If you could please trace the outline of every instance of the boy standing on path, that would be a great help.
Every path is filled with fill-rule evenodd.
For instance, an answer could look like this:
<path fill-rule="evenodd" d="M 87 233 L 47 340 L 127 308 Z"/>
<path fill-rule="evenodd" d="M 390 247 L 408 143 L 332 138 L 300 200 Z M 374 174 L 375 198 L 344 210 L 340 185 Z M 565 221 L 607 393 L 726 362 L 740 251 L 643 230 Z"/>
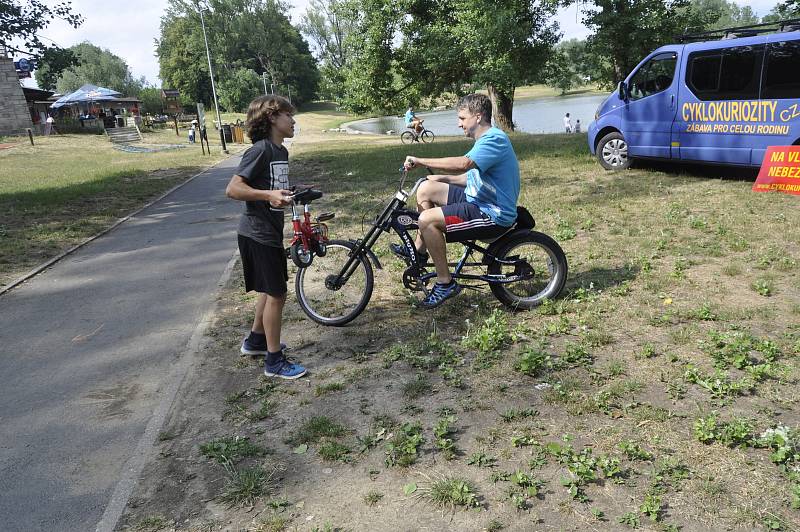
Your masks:
<path fill-rule="evenodd" d="M 235 175 L 231 179 L 226 189 L 226 196 L 245 202 L 246 206 L 238 227 L 238 242 L 244 274 L 246 291 L 256 291 L 259 295 L 256 303 L 254 320 L 250 335 L 242 342 L 241 353 L 251 355 L 265 355 L 265 376 L 294 379 L 304 376 L 306 370 L 303 366 L 288 361 L 284 353 L 285 345 L 280 342 L 283 308 L 286 301 L 288 273 L 283 243 L 284 207 L 291 204 L 288 176 L 288 151 L 283 145 L 284 139 L 294 137 L 294 108 L 288 100 L 278 95 L 264 95 L 252 101 L 247 111 L 246 130 L 254 145 L 244 153 Z"/>

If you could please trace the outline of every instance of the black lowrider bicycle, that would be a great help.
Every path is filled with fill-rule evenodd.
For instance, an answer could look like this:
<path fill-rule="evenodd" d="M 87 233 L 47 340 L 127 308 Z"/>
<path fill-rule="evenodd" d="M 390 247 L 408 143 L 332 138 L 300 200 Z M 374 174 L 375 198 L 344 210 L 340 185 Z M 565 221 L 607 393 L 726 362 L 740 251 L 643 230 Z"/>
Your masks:
<path fill-rule="evenodd" d="M 406 208 L 408 198 L 414 194 L 426 178 L 419 179 L 409 193 L 402 189 L 408 173 L 404 172 L 397 192 L 362 238 L 358 240 L 324 240 L 324 256 L 315 253 L 312 245 L 307 260 L 299 263 L 295 281 L 296 294 L 301 307 L 312 320 L 323 325 L 340 326 L 352 321 L 365 309 L 371 297 L 374 284 L 373 266 L 378 269 L 383 268 L 372 250 L 382 233 L 395 231 L 409 253 L 401 282 L 406 288 L 427 294 L 437 276 L 430 263 L 419 264 L 414 241 L 409 231 L 417 229 L 418 212 Z M 533 230 L 536 222 L 524 207 L 517 207 L 518 220 L 507 232 L 491 240 L 468 240 L 462 242 L 463 252 L 458 261 L 451 263 L 453 278 L 466 287 L 477 288 L 483 283 L 488 284 L 494 296 L 513 310 L 534 308 L 545 300 L 557 297 L 565 285 L 568 268 L 566 256 L 557 242 L 545 234 Z M 310 202 L 322 196 L 320 191 L 308 190 L 295 195 L 295 205 L 303 204 L 308 212 Z"/>

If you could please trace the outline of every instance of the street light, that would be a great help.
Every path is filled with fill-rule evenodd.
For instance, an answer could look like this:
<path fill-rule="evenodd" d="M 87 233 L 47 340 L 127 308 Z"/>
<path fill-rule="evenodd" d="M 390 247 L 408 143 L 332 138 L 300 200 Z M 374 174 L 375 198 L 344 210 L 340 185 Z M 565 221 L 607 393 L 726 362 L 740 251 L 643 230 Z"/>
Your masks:
<path fill-rule="evenodd" d="M 205 44 L 212 87 L 212 91 L 220 135 L 222 148 L 223 152 L 227 154 L 228 152 L 225 141 L 223 127 L 221 120 L 217 98 L 211 59 L 206 30 L 204 23 L 203 10 L 198 1 L 197 7 L 200 13 L 202 30 L 203 30 Z"/>

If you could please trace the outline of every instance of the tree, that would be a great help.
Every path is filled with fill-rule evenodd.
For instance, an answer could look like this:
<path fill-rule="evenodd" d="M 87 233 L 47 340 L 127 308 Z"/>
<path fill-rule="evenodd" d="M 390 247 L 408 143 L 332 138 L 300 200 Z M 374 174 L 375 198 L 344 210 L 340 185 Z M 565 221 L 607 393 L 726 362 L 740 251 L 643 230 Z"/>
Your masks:
<path fill-rule="evenodd" d="M 569 90 L 580 83 L 581 79 L 578 75 L 575 69 L 575 65 L 571 62 L 567 54 L 562 48 L 554 48 L 548 61 L 544 69 L 544 76 L 543 81 L 549 86 L 559 89 L 563 95 Z"/>
<path fill-rule="evenodd" d="M 44 90 L 48 90 L 55 91 L 57 81 L 61 73 L 66 69 L 70 67 L 79 65 L 78 57 L 70 49 L 48 48 L 42 54 L 37 63 L 34 73 L 37 85 Z"/>
<path fill-rule="evenodd" d="M 800 18 L 800 0 L 787 0 L 781 2 L 774 7 L 768 15 L 764 17 L 764 22 L 773 22 L 795 18 Z"/>
<path fill-rule="evenodd" d="M 76 29 L 83 21 L 82 15 L 73 13 L 69 2 L 57 3 L 49 7 L 39 0 L 3 0 L 0 4 L 0 44 L 4 44 L 9 49 L 17 52 L 30 54 L 35 57 L 41 57 L 43 53 L 56 47 L 44 44 L 39 37 L 39 33 L 46 28 L 55 19 L 63 20 Z M 22 49 L 15 48 L 10 45 L 15 40 L 22 42 Z"/>
<path fill-rule="evenodd" d="M 163 103 L 161 96 L 161 89 L 154 87 L 145 87 L 140 92 L 138 97 L 142 103 L 141 108 L 143 114 L 149 114 L 156 115 L 162 113 Z"/>
<path fill-rule="evenodd" d="M 559 43 L 554 49 L 545 67 L 543 82 L 562 91 L 562 94 L 574 87 L 592 81 L 596 81 L 601 78 L 601 65 L 605 63 L 599 58 L 593 57 L 589 52 L 585 40 L 570 39 Z"/>
<path fill-rule="evenodd" d="M 227 111 L 232 112 L 245 112 L 250 102 L 257 96 L 263 93 L 262 88 L 262 78 L 251 69 L 242 68 L 232 72 L 220 81 L 218 88 L 219 101 L 221 106 Z"/>
<path fill-rule="evenodd" d="M 740 6 L 735 3 L 724 0 L 692 0 L 691 7 L 705 23 L 705 29 L 710 30 L 728 28 L 756 24 L 760 22 L 759 17 L 755 14 L 750 6 Z"/>
<path fill-rule="evenodd" d="M 353 110 L 398 110 L 424 96 L 436 96 L 447 90 L 460 92 L 465 84 L 476 84 L 485 87 L 492 99 L 495 123 L 506 130 L 513 130 L 513 94 L 518 85 L 539 76 L 551 49 L 558 37 L 556 24 L 551 20 L 557 7 L 557 0 L 407 0 L 400 2 L 389 0 L 348 0 L 343 4 L 355 27 L 346 40 L 347 50 L 352 52 L 345 69 L 345 105 Z"/>
<path fill-rule="evenodd" d="M 55 83 L 53 83 L 53 72 L 58 69 L 46 61 L 47 56 L 43 57 L 41 68 L 42 72 L 37 72 L 36 78 L 42 88 L 46 83 L 50 89 L 54 86 L 57 91 L 65 94 L 73 91 L 85 84 L 89 83 L 113 89 L 127 96 L 137 96 L 145 83 L 144 78 L 134 79 L 125 61 L 108 50 L 104 49 L 85 41 L 67 49 L 78 61 L 77 65 L 68 67 L 55 77 Z"/>
<path fill-rule="evenodd" d="M 348 52 L 345 43 L 346 37 L 351 33 L 353 25 L 347 17 L 341 16 L 343 11 L 343 2 L 339 0 L 311 0 L 310 4 L 302 18 L 300 29 L 312 42 L 316 50 L 316 56 L 320 63 L 320 92 L 323 97 L 338 100 L 342 98 L 344 81 L 343 69 L 346 65 Z"/>
<path fill-rule="evenodd" d="M 315 62 L 306 43 L 297 29 L 291 25 L 287 16 L 288 6 L 279 0 L 210 0 L 203 8 L 215 76 L 222 86 L 226 77 L 235 76 L 242 69 L 251 69 L 258 77 L 265 73 L 278 92 L 286 95 L 290 93 L 294 103 L 299 104 L 314 97 L 319 77 Z M 183 0 L 170 0 L 167 12 L 162 19 L 161 36 L 157 45 L 162 80 L 173 87 L 198 96 L 197 101 L 210 102 L 210 79 L 207 90 L 200 78 L 208 78 L 208 67 L 197 5 Z"/>
<path fill-rule="evenodd" d="M 179 90 L 182 96 L 186 96 L 195 102 L 204 102 L 208 105 L 212 100 L 212 88 L 209 75 L 205 47 L 199 17 L 195 20 L 188 16 L 172 16 L 168 14 L 162 18 L 160 39 L 156 41 L 156 54 L 159 60 L 159 76 L 162 81 L 162 87 Z"/>
<path fill-rule="evenodd" d="M 660 46 L 674 42 L 677 37 L 683 33 L 701 31 L 705 28 L 706 23 L 696 11 L 692 9 L 688 0 L 591 0 L 584 9 L 583 23 L 595 32 L 586 40 L 593 57 L 606 59 L 607 63 L 601 66 L 602 80 L 603 85 L 612 86 L 626 77 L 641 60 L 649 53 Z"/>

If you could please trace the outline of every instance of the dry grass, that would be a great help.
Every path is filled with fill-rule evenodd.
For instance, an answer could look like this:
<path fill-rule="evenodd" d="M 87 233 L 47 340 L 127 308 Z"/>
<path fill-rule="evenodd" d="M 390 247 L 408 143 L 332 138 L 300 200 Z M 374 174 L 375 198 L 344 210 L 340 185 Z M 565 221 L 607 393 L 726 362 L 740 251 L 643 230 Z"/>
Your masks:
<path fill-rule="evenodd" d="M 769 450 L 699 443 L 692 430 L 696 419 L 716 410 L 725 422 L 736 416 L 754 420 L 757 433 L 777 423 L 797 428 L 800 274 L 800 235 L 791 229 L 800 221 L 794 197 L 751 193 L 752 175 L 724 170 L 644 165 L 619 175 L 601 171 L 575 136 L 514 136 L 523 173 L 523 203 L 535 214 L 538 229 L 559 239 L 570 260 L 570 277 L 563 297 L 537 311 L 503 315 L 514 341 L 497 353 L 483 353 L 463 340 L 499 306 L 488 293 L 466 293 L 440 310 L 422 314 L 399 283 L 403 265 L 386 254 L 387 238 L 376 249 L 385 267 L 376 277 L 376 291 L 365 313 L 346 328 L 333 329 L 312 325 L 289 297 L 284 337 L 312 373 L 297 383 L 278 383 L 266 392 L 279 406 L 269 419 L 235 424 L 239 432 L 273 451 L 285 468 L 278 488 L 291 505 L 279 511 L 264 497 L 254 505 L 259 520 L 278 519 L 287 530 L 337 528 L 357 530 L 399 529 L 476 530 L 504 525 L 507 529 L 625 530 L 620 517 L 652 530 L 798 529 L 800 518 L 790 506 L 792 480 L 769 460 Z M 214 515 L 247 530 L 255 517 L 241 510 L 219 510 L 219 467 L 198 458 L 196 444 L 232 432 L 233 419 L 218 423 L 232 393 L 249 409 L 265 398 L 256 362 L 237 362 L 234 354 L 251 318 L 252 297 L 243 295 L 238 272 L 226 292 L 204 368 L 179 405 L 167 430 L 180 436 L 160 444 L 164 458 L 150 464 L 125 521 L 131 525 L 146 515 L 164 515 L 185 529 L 213 524 Z M 337 211 L 331 230 L 334 238 L 358 237 L 396 185 L 396 170 L 407 150 L 392 139 L 327 135 L 316 131 L 326 142 L 294 143 L 292 175 L 318 183 L 327 194 L 317 209 Z M 711 333 L 743 332 L 777 345 L 773 376 L 754 385 L 751 393 L 718 398 L 685 377 L 690 364 L 713 375 Z M 420 480 L 419 472 L 461 479 L 479 496 L 480 511 L 445 512 L 419 501 L 408 485 Z M 403 422 L 421 424 L 425 441 L 409 469 L 386 466 L 386 441 Z M 319 415 L 347 429 L 297 451 L 292 434 Z M 433 428 L 443 415 L 455 415 L 451 437 L 458 452 L 450 461 L 436 445 Z M 551 356 L 533 378 L 516 370 L 518 357 L 533 347 Z M 465 152 L 468 144 L 458 140 L 414 148 L 415 154 L 432 156 Z M 319 449 L 329 441 L 352 450 L 345 461 L 324 461 Z M 426 375 L 428 394 L 409 401 L 409 386 L 417 374 Z M 631 441 L 653 456 L 651 460 L 631 458 L 618 445 Z M 497 459 L 492 468 L 468 465 L 469 457 L 480 451 Z M 750 287 L 759 279 L 769 278 L 774 290 L 768 298 Z M 532 496 L 518 472 L 537 478 L 542 487 Z M 364 501 L 365 487 L 386 495 L 376 505 Z M 533 409 L 537 413 L 504 421 L 507 410 Z M 346 383 L 334 393 L 315 394 L 320 385 Z M 723 377 L 738 380 L 746 372 L 725 366 Z M 573 481 L 579 495 L 573 498 L 561 480 Z M 305 130 L 322 129 L 323 115 Z M 750 355 L 763 362 L 765 354 L 754 350 Z M 588 356 L 576 357 L 578 345 Z"/>

